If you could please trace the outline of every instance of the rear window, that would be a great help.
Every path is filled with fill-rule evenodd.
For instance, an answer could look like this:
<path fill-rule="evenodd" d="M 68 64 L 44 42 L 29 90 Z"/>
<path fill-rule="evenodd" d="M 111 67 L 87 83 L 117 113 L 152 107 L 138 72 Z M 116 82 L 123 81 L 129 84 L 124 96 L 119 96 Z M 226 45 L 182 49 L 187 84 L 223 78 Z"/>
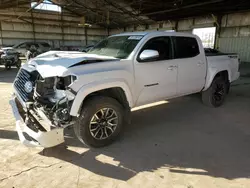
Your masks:
<path fill-rule="evenodd" d="M 199 47 L 196 39 L 191 37 L 174 37 L 175 45 L 175 58 L 189 58 L 197 56 L 199 53 L 200 55 Z"/>
<path fill-rule="evenodd" d="M 47 43 L 44 42 L 40 44 L 43 45 L 45 47 L 49 47 L 51 46 Z"/>

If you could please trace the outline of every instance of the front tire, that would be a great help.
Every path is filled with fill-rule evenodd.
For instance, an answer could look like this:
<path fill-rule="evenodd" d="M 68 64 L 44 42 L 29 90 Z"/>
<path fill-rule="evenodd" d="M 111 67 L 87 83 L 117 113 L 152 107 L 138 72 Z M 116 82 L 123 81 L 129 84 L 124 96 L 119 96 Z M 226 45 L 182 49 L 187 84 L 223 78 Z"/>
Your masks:
<path fill-rule="evenodd" d="M 93 97 L 87 100 L 83 107 L 80 115 L 74 127 L 74 131 L 78 139 L 85 145 L 89 147 L 102 147 L 111 144 L 119 136 L 123 126 L 124 122 L 124 116 L 125 112 L 124 109 L 120 103 L 114 99 L 109 97 L 103 97 L 97 96 L 99 97 Z"/>
<path fill-rule="evenodd" d="M 16 66 L 19 70 L 20 69 L 22 62 L 19 58 L 16 64 Z"/>
<path fill-rule="evenodd" d="M 6 70 L 10 70 L 11 69 L 11 65 L 7 64 L 5 64 L 5 68 Z"/>
<path fill-rule="evenodd" d="M 229 90 L 230 84 L 228 84 L 228 81 L 227 81 L 221 77 L 215 77 L 211 85 L 207 90 L 202 92 L 202 100 L 205 105 L 212 107 L 217 107 L 221 106 L 224 102 L 227 94 Z"/>

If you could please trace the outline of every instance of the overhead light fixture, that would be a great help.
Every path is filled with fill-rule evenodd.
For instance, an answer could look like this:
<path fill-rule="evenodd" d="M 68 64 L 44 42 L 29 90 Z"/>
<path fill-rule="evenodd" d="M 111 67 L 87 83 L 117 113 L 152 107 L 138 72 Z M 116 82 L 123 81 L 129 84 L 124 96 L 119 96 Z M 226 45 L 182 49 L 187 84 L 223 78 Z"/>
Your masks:
<path fill-rule="evenodd" d="M 86 26 L 91 27 L 92 25 L 88 23 L 85 23 L 84 26 Z"/>
<path fill-rule="evenodd" d="M 79 23 L 78 26 L 83 27 L 83 26 L 87 27 L 91 27 L 92 25 L 88 23 L 83 23 L 85 24 Z"/>

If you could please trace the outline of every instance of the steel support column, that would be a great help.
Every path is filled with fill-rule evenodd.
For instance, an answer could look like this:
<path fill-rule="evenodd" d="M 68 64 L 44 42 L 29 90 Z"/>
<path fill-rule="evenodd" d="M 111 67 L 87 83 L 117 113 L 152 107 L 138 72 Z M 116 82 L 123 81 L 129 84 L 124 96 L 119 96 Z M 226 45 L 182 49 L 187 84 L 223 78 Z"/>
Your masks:
<path fill-rule="evenodd" d="M 214 46 L 215 49 L 219 49 L 219 40 L 221 32 L 221 25 L 222 19 L 222 15 L 218 15 L 217 18 L 216 22 L 214 23 L 216 27 L 215 37 Z"/>

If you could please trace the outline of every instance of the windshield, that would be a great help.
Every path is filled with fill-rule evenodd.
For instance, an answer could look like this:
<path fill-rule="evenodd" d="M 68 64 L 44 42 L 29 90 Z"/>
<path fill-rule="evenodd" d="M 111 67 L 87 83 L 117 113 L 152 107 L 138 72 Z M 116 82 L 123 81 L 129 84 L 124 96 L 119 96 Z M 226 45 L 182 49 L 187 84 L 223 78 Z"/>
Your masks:
<path fill-rule="evenodd" d="M 125 59 L 127 58 L 134 49 L 139 42 L 142 38 L 144 36 L 137 35 L 133 35 L 131 36 L 118 36 L 110 37 L 105 39 L 100 42 L 89 51 L 87 52 L 90 54 L 94 54 L 107 56 L 111 56 L 116 58 Z"/>

